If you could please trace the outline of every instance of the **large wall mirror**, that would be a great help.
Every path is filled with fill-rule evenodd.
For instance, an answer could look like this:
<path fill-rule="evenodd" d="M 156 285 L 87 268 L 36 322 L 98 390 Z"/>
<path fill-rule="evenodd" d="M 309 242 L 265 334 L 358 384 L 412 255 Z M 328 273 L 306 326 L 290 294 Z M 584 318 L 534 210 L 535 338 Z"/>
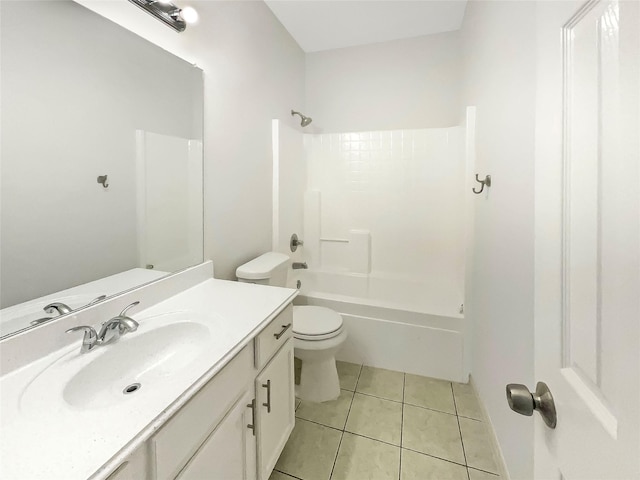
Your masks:
<path fill-rule="evenodd" d="M 51 321 L 67 313 L 203 260 L 202 146 L 203 82 L 201 70 L 72 1 L 0 1 L 1 41 L 1 120 L 0 337 Z"/>

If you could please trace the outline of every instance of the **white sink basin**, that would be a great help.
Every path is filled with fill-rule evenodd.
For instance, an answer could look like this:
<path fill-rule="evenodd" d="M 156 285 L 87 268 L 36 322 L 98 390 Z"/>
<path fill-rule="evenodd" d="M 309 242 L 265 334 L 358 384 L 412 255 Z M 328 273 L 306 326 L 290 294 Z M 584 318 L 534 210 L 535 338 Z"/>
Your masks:
<path fill-rule="evenodd" d="M 98 347 L 87 353 L 81 355 L 79 343 L 43 370 L 23 392 L 20 402 L 20 409 L 24 411 L 36 411 L 58 402 L 58 407 L 83 410 L 112 407 L 127 401 L 156 393 L 168 382 L 175 382 L 185 375 L 215 344 L 213 333 L 215 317 L 195 317 L 187 312 L 175 312 L 139 320 L 140 325 L 137 331 L 123 336 L 115 343 Z"/>

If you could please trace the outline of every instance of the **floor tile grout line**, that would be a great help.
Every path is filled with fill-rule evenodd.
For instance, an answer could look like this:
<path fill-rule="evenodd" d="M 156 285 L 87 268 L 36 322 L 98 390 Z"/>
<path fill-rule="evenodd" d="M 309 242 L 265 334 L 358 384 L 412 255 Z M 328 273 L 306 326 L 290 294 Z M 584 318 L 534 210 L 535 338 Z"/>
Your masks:
<path fill-rule="evenodd" d="M 402 402 L 409 406 L 423 409 L 432 411 L 449 415 L 453 416 L 457 416 L 457 414 L 455 413 L 448 412 L 429 407 L 418 405 L 412 404 L 414 403 Z"/>
<path fill-rule="evenodd" d="M 403 373 L 403 381 L 402 398 L 401 421 L 400 428 L 401 426 L 400 445 L 400 458 L 399 465 L 398 480 L 401 480 L 402 464 L 402 455 L 403 433 L 404 413 L 405 399 L 406 377 L 406 373 Z"/>
<path fill-rule="evenodd" d="M 340 440 L 336 452 L 334 460 L 330 474 L 328 480 L 331 480 L 333 476 L 334 471 L 340 451 L 341 446 L 344 436 L 345 431 L 342 431 L 341 434 Z"/>
<path fill-rule="evenodd" d="M 349 417 L 355 396 L 356 390 L 354 389 L 351 401 L 343 427 L 343 432 L 346 431 L 346 427 Z M 357 386 L 359 382 L 362 371 L 363 366 L 361 363 L 355 388 L 357 388 Z"/>
<path fill-rule="evenodd" d="M 349 416 L 353 403 L 355 396 L 355 391 L 350 393 L 352 394 L 352 396 L 348 410 L 343 425 L 342 431 L 344 432 L 346 429 L 346 425 L 348 421 Z"/>
<path fill-rule="evenodd" d="M 474 470 L 489 474 L 495 476 L 496 478 L 500 478 L 500 475 L 496 473 L 481 469 L 480 468 L 467 466 L 467 469 L 470 470 Z"/>
<path fill-rule="evenodd" d="M 292 478 L 299 480 L 303 480 L 302 478 L 298 477 L 282 471 L 278 470 L 274 468 L 274 471 L 276 471 L 284 475 L 286 475 Z"/>
<path fill-rule="evenodd" d="M 401 448 L 399 445 L 391 443 L 387 441 L 382 440 L 358 433 L 347 430 L 345 430 L 344 433 L 348 433 L 352 435 L 357 436 L 388 445 L 397 448 Z"/>
<path fill-rule="evenodd" d="M 340 451 L 341 445 L 344 437 L 346 426 L 348 420 L 355 395 L 355 389 L 357 389 L 357 385 L 359 381 L 362 370 L 362 364 L 361 364 L 356 383 L 347 415 L 344 423 L 343 428 L 338 446 L 329 478 L 328 480 L 332 479 L 335 468 Z"/>
<path fill-rule="evenodd" d="M 453 384 L 451 384 L 451 391 L 454 403 L 454 408 L 456 412 L 456 423 L 457 421 L 459 431 L 462 448 L 464 457 L 468 480 L 470 480 L 470 474 L 468 468 L 468 463 L 466 455 L 466 452 L 463 439 L 461 430 L 460 421 L 458 414 L 457 404 L 454 391 L 453 388 Z"/>
<path fill-rule="evenodd" d="M 467 468 L 467 465 L 451 460 L 431 454 L 405 447 L 402 447 L 402 449 L 415 453 L 433 458 L 450 463 L 456 465 Z"/>
<path fill-rule="evenodd" d="M 385 400 L 396 403 L 404 403 L 400 400 L 395 400 L 368 393 L 366 393 L 358 391 L 354 391 L 354 393 L 367 396 L 376 398 L 380 399 Z"/>
<path fill-rule="evenodd" d="M 439 410 L 434 408 L 417 405 L 413 403 L 406 402 L 397 400 L 394 400 L 376 395 L 365 393 L 358 391 L 353 391 L 346 389 L 342 390 L 353 392 L 352 393 L 366 396 L 380 399 L 395 403 L 403 403 L 412 407 L 433 411 L 438 413 L 442 413 L 448 415 L 455 416 L 458 414 Z M 483 420 L 477 419 L 463 415 L 457 415 L 477 422 L 484 423 Z"/>
<path fill-rule="evenodd" d="M 464 418 L 470 420 L 481 423 L 485 423 L 485 421 L 483 420 L 478 419 L 464 415 L 462 415 L 458 414 L 458 415 L 460 418 Z"/>
<path fill-rule="evenodd" d="M 339 428 L 324 424 L 317 421 L 311 420 L 296 416 L 296 419 L 299 420 L 311 423 L 328 428 L 334 430 L 341 432 L 345 432 Z"/>
<path fill-rule="evenodd" d="M 364 367 L 364 364 L 360 364 L 360 368 L 358 374 L 358 376 L 356 382 L 354 386 L 354 393 L 357 392 L 357 389 L 361 375 L 362 371 Z"/>

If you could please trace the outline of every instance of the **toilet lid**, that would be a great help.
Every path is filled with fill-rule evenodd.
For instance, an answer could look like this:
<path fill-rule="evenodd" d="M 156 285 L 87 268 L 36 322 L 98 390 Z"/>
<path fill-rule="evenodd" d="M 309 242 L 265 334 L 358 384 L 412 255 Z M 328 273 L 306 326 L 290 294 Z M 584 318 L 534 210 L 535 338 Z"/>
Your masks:
<path fill-rule="evenodd" d="M 293 328 L 294 336 L 301 339 L 318 340 L 334 337 L 339 333 L 343 323 L 342 316 L 338 313 L 326 307 L 312 306 L 293 306 Z"/>

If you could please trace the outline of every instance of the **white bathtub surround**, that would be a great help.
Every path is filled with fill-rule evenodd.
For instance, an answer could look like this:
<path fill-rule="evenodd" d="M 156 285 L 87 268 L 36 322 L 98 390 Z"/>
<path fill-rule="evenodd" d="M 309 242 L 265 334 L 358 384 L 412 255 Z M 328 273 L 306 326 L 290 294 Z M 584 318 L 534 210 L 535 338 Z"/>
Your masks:
<path fill-rule="evenodd" d="M 349 230 L 348 239 L 349 237 L 349 255 L 348 253 L 349 263 L 348 267 L 351 272 L 359 274 L 369 274 L 371 271 L 371 236 L 369 230 Z"/>
<path fill-rule="evenodd" d="M 305 216 L 305 240 L 309 243 L 305 250 L 316 269 L 346 273 L 370 273 L 382 276 L 402 276 L 421 281 L 447 283 L 458 296 L 457 305 L 462 301 L 464 277 L 464 200 L 465 166 L 464 127 L 383 131 L 332 134 L 304 135 L 307 163 L 307 196 Z"/>
<path fill-rule="evenodd" d="M 263 287 L 211 279 L 212 265 L 208 263 L 168 277 L 157 282 L 124 294 L 26 334 L 21 334 L 4 341 L 2 345 L 2 423 L 0 475 L 4 478 L 64 478 L 68 479 L 105 478 L 175 413 L 271 320 L 287 305 L 296 294 L 295 290 Z M 175 381 L 156 383 L 153 389 L 142 389 L 129 399 L 105 409 L 98 406 L 78 409 L 67 404 L 74 401 L 61 391 L 66 378 L 59 378 L 59 384 L 46 376 L 64 373 L 69 376 L 108 353 L 109 345 L 81 356 L 79 338 L 63 333 L 69 326 L 84 324 L 93 325 L 118 313 L 122 307 L 134 300 L 140 300 L 145 309 L 131 314 L 140 323 L 139 334 L 163 321 L 170 325 L 181 321 L 168 318 L 167 314 L 197 317 L 212 339 L 212 348 L 205 349 Z M 46 408 L 38 408 L 38 395 L 21 395 L 29 385 L 37 389 L 40 381 L 49 385 Z M 26 350 L 28 335 L 30 349 L 36 352 L 37 357 L 19 356 L 19 348 Z M 123 344 L 137 341 L 135 331 L 119 340 Z M 48 367 L 57 361 L 56 368 L 40 375 Z M 113 366 L 125 373 L 129 366 Z M 87 399 L 74 397 L 80 405 Z M 39 454 L 34 456 L 34 444 Z M 117 371 L 104 374 L 117 375 Z"/>
<path fill-rule="evenodd" d="M 302 282 L 303 296 L 298 301 L 331 308 L 342 313 L 349 338 L 337 357 L 343 360 L 462 382 L 468 378 L 469 364 L 465 364 L 464 341 L 466 328 L 461 310 L 464 298 L 466 248 L 471 226 L 467 213 L 466 176 L 471 175 L 468 137 L 474 133 L 468 110 L 466 123 L 459 127 L 304 135 L 307 164 L 307 190 L 304 197 L 304 217 L 305 259 L 311 269 L 292 273 L 292 277 Z"/>
<path fill-rule="evenodd" d="M 319 268 L 321 264 L 320 261 L 320 250 L 321 228 L 320 222 L 321 214 L 321 193 L 317 190 L 308 190 L 304 193 L 303 230 L 305 237 L 305 259 L 310 268 Z"/>

